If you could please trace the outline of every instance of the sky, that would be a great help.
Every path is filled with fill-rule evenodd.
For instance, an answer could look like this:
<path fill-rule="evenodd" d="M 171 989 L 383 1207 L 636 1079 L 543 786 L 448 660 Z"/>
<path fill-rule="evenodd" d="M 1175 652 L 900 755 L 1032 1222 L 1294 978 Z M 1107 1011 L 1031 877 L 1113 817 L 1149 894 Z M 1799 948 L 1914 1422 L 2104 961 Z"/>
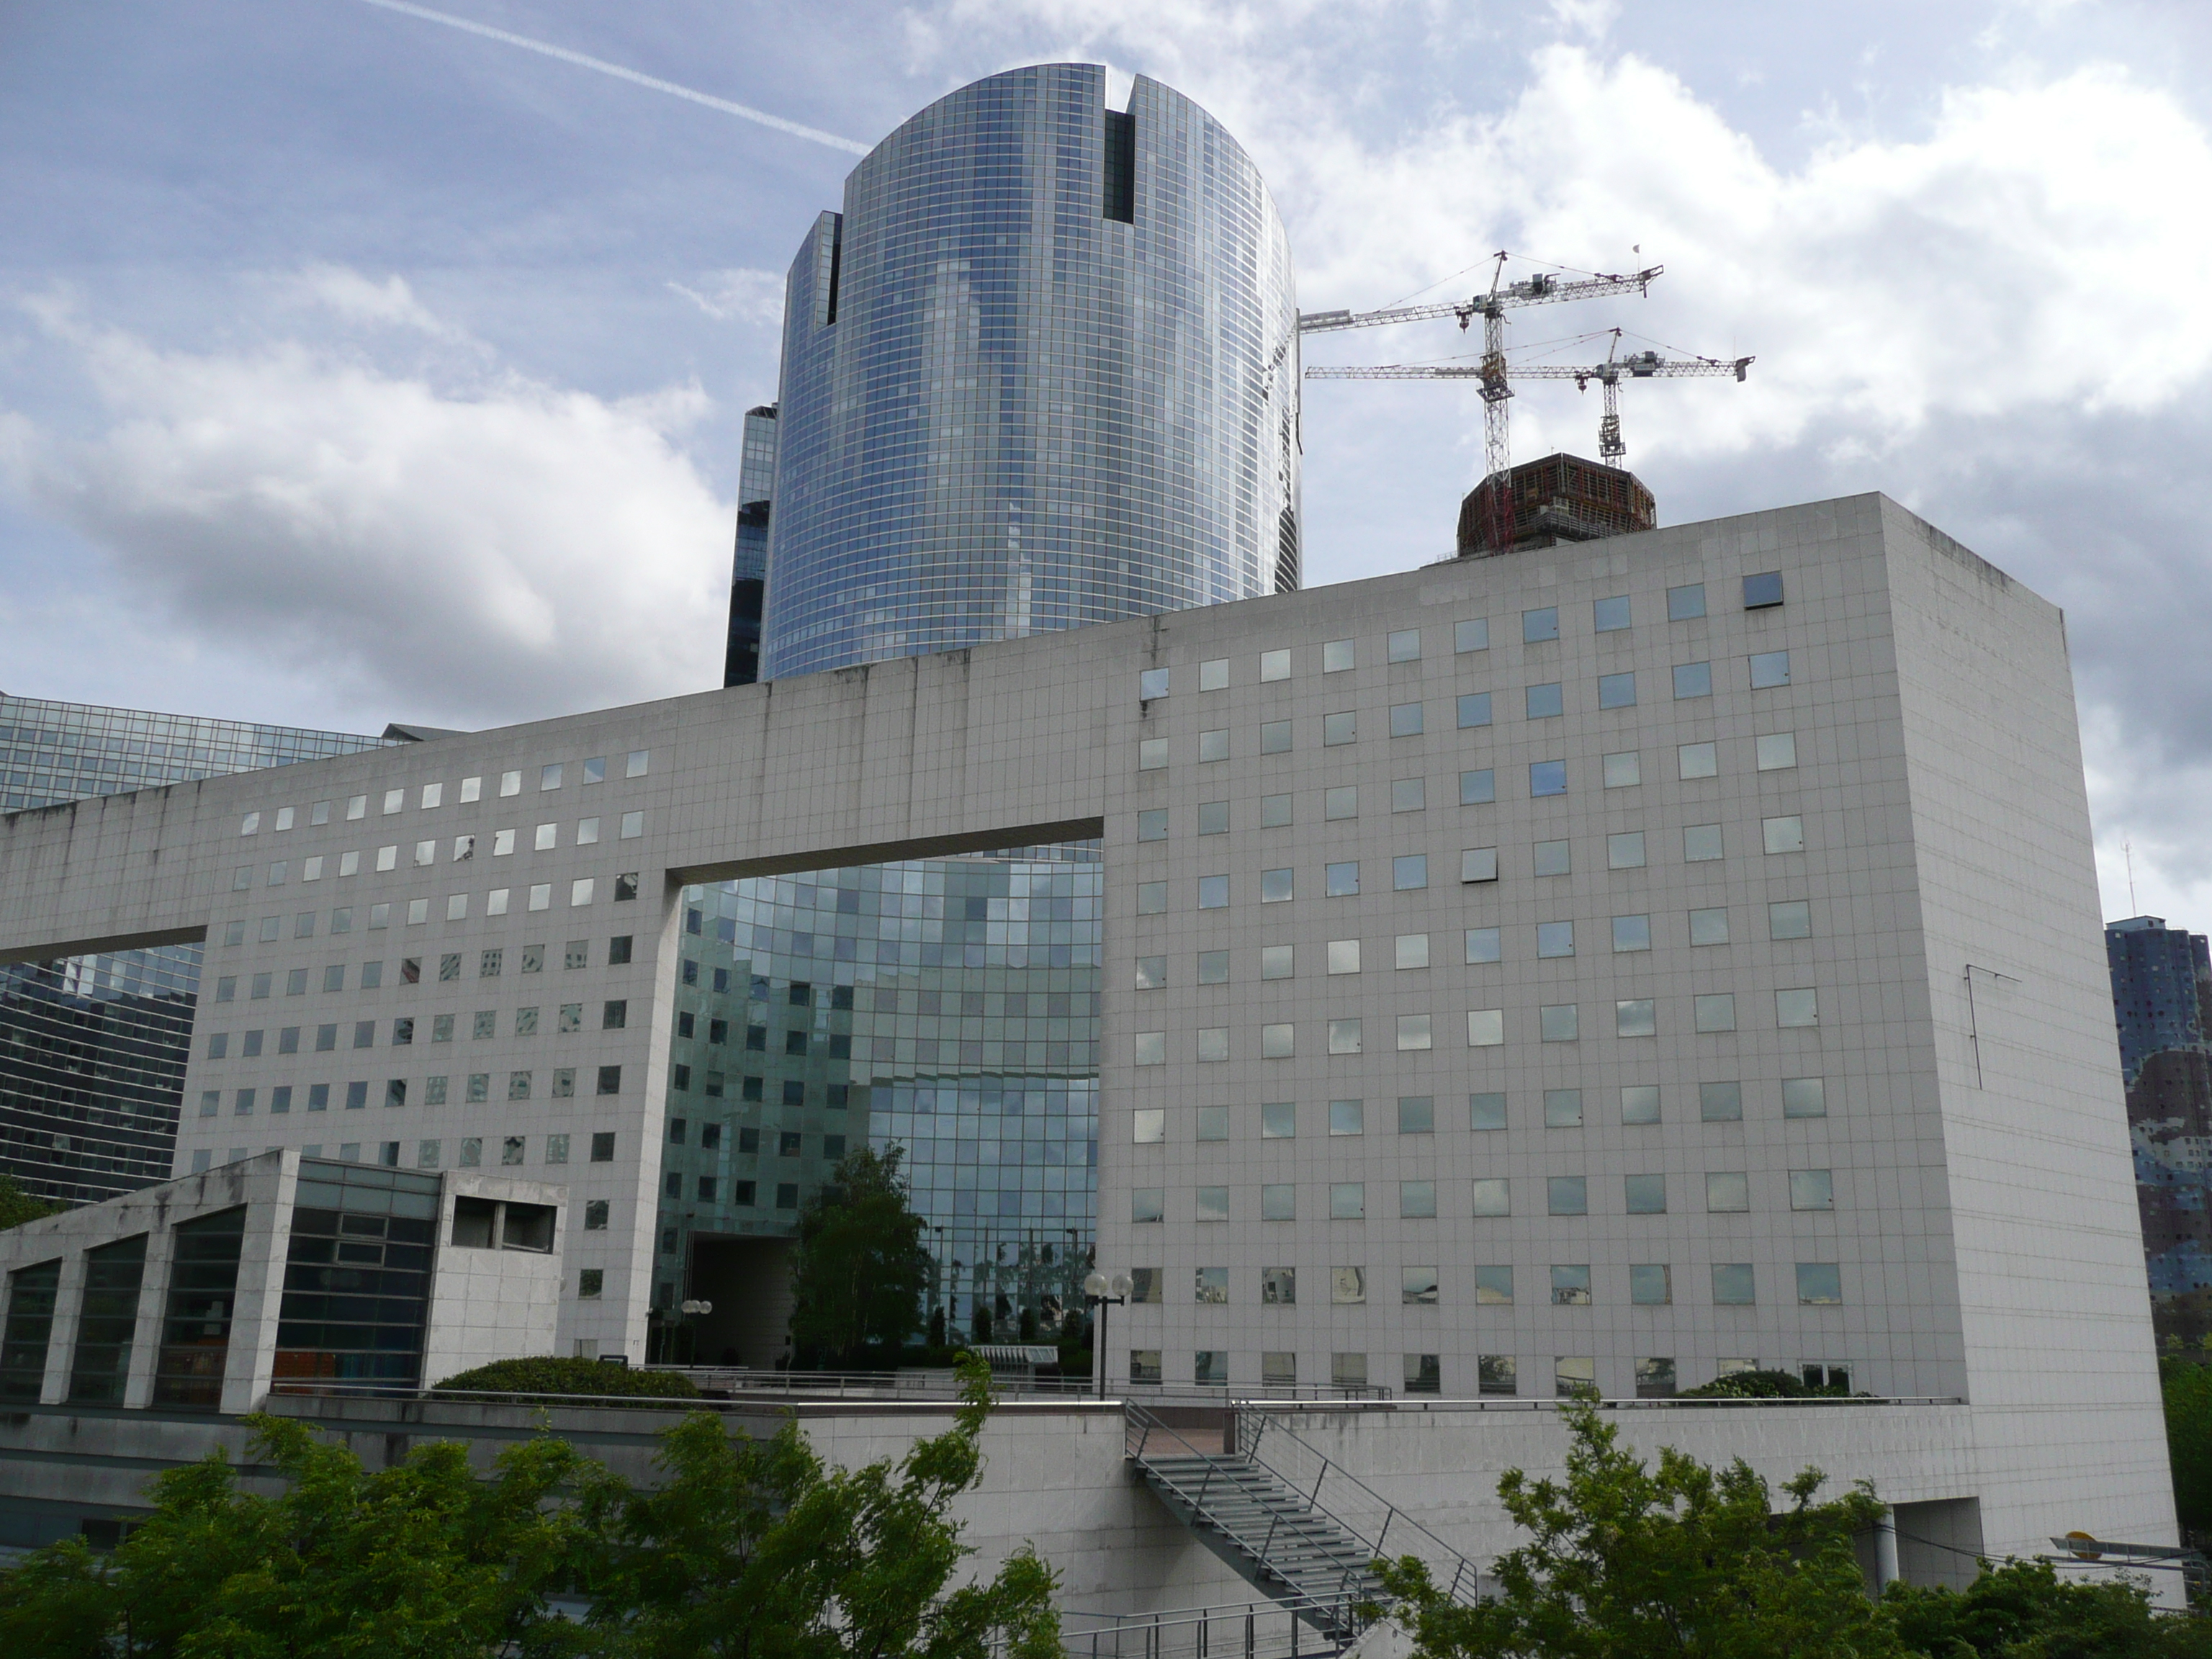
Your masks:
<path fill-rule="evenodd" d="M 23 694 L 374 732 L 390 720 L 473 728 L 681 692 L 718 683 L 743 411 L 775 396 L 782 271 L 860 151 L 932 99 L 995 70 L 1070 58 L 1154 76 L 1205 104 L 1257 161 L 1289 227 L 1304 308 L 1368 307 L 1471 292 L 1494 249 L 1581 270 L 1665 264 L 1648 298 L 1524 313 L 1511 336 L 1533 357 L 1603 354 L 1566 337 L 1617 325 L 1639 346 L 1757 359 L 1748 380 L 1632 385 L 1621 399 L 1630 459 L 1669 524 L 1869 489 L 1887 492 L 2066 609 L 2106 912 L 2212 926 L 2212 573 L 2203 458 L 2212 446 L 2212 11 L 2186 0 L 1863 0 L 1852 5 L 1320 0 L 939 0 L 925 4 L 440 0 L 436 12 L 566 53 L 552 56 L 379 0 L 0 1 L 0 688 Z M 1310 585 L 1402 569 L 1443 555 L 1482 457 L 1480 402 L 1462 385 L 1308 382 L 1304 505 Z M 1595 447 L 1595 393 L 1534 386 L 1514 404 L 1516 453 Z M 1469 346 L 1449 321 L 1310 340 L 1309 362 L 1435 362 Z"/>

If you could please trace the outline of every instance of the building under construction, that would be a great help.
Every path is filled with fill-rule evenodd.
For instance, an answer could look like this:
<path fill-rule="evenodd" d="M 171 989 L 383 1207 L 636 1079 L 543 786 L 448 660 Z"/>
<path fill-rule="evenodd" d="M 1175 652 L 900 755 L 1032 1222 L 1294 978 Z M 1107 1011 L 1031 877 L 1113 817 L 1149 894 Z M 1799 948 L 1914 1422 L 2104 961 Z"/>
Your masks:
<path fill-rule="evenodd" d="M 1478 556 L 1593 539 L 1656 528 L 1656 502 L 1651 492 L 1630 471 L 1559 453 L 1490 475 L 1462 501 L 1456 545 L 1461 556 Z"/>

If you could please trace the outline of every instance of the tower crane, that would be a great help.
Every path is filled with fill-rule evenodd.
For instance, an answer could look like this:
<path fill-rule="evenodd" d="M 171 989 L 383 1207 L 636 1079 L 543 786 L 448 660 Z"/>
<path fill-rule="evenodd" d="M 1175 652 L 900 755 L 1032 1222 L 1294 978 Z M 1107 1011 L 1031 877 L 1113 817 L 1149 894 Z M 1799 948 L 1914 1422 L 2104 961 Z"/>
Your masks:
<path fill-rule="evenodd" d="M 1583 392 L 1595 380 L 1604 388 L 1604 411 L 1598 433 L 1600 457 L 1606 465 L 1618 468 L 1626 453 L 1618 408 L 1619 386 L 1624 379 L 1732 377 L 1744 382 L 1753 357 L 1720 359 L 1701 356 L 1668 359 L 1650 349 L 1620 356 L 1620 329 L 1613 329 L 1613 344 L 1604 362 L 1586 366 L 1541 364 L 1504 366 L 1501 376 L 1516 380 L 1573 380 Z M 1310 366 L 1304 372 L 1308 379 L 1405 380 L 1419 379 L 1474 380 L 1481 383 L 1486 400 L 1494 371 L 1487 350 L 1480 364 L 1395 365 L 1352 367 Z M 1491 475 L 1504 470 L 1509 457 L 1495 452 L 1488 457 Z"/>

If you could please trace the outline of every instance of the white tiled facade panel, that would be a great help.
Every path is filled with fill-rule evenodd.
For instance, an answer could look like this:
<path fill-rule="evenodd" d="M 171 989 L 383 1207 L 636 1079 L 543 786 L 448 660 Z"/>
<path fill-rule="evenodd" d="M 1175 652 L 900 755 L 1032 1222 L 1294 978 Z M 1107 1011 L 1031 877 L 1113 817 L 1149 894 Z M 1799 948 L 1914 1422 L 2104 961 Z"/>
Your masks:
<path fill-rule="evenodd" d="M 682 883 L 1103 835 L 1108 880 L 1097 1261 L 1159 1298 L 1112 1311 L 1108 1370 L 1176 1384 L 1426 1387 L 1463 1398 L 1510 1385 L 1526 1398 L 1583 1379 L 1608 1396 L 1700 1383 L 1730 1364 L 1837 1368 L 1876 1395 L 1966 1400 L 1974 1413 L 1988 1547 L 2028 1549 L 2056 1490 L 2092 1531 L 2170 1537 L 2172 1517 L 2063 622 L 2056 610 L 1891 503 L 1870 495 L 1392 576 L 15 815 L 0 822 L 0 951 L 20 956 L 206 933 L 210 947 L 179 1160 L 294 1143 L 441 1157 L 569 1184 L 572 1214 L 607 1200 L 607 1229 L 570 1228 L 562 1337 L 639 1352 L 652 1294 L 669 1005 L 683 959 Z M 2036 1425 L 2067 1413 L 2069 1451 Z"/>

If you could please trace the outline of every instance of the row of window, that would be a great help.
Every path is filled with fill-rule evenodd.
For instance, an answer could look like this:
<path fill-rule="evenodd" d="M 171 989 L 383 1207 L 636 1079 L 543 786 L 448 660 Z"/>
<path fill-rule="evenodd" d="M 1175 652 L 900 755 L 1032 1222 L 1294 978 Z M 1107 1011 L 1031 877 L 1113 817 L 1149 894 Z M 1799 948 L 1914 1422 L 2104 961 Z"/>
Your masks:
<path fill-rule="evenodd" d="M 526 1136 L 489 1137 L 500 1152 L 499 1164 L 503 1166 L 517 1166 L 526 1163 Z M 456 1168 L 481 1167 L 487 1137 L 471 1135 L 456 1141 Z M 544 1137 L 543 1160 L 548 1165 L 567 1165 L 570 1161 L 571 1135 L 558 1133 Z M 593 1132 L 589 1138 L 588 1158 L 591 1163 L 612 1163 L 616 1154 L 615 1132 Z M 426 1139 L 417 1142 L 417 1167 L 428 1169 L 441 1167 L 442 1140 Z M 392 1140 L 380 1143 L 374 1161 L 391 1168 L 399 1165 L 403 1142 Z M 607 1202 L 603 1200 L 586 1203 L 586 1230 L 601 1230 L 606 1226 Z M 337 1162 L 362 1162 L 362 1143 L 343 1143 L 336 1151 Z M 212 1149 L 199 1149 L 191 1153 L 191 1173 L 204 1173 L 213 1163 Z M 231 1148 L 223 1162 L 242 1162 L 252 1155 L 247 1148 Z M 324 1146 L 313 1143 L 301 1149 L 305 1158 L 324 1158 Z"/>
<path fill-rule="evenodd" d="M 364 1079 L 336 1085 L 327 1083 L 267 1087 L 265 1109 L 269 1115 L 289 1115 L 296 1102 L 309 1114 L 331 1109 L 333 1086 L 343 1088 L 343 1110 L 362 1109 L 368 1106 L 374 1085 Z M 493 1073 L 465 1074 L 460 1097 L 462 1103 L 482 1103 L 491 1099 Z M 588 1074 L 595 1072 L 593 1093 L 602 1097 L 621 1094 L 621 1065 L 581 1068 Z M 433 1107 L 449 1103 L 451 1079 L 444 1074 L 424 1078 L 419 1098 L 422 1105 Z M 523 1102 L 532 1098 L 534 1072 L 519 1069 L 507 1073 L 505 1100 Z M 551 1071 L 550 1098 L 568 1098 L 576 1096 L 579 1067 L 562 1067 Z M 263 1101 L 259 1085 L 232 1091 L 232 1115 L 239 1117 L 252 1116 Z M 383 1083 L 380 1098 L 386 1107 L 400 1108 L 409 1104 L 410 1079 L 389 1078 Z M 204 1120 L 222 1114 L 223 1091 L 210 1088 L 200 1092 L 198 1115 Z"/>
<path fill-rule="evenodd" d="M 607 758 L 597 757 L 585 759 L 574 768 L 574 776 L 583 787 L 602 783 L 607 777 Z M 554 763 L 541 766 L 538 787 L 542 793 L 560 789 L 571 775 L 568 763 Z M 434 810 L 444 805 L 446 786 L 442 781 L 420 785 L 418 810 Z M 298 821 L 295 808 L 284 805 L 266 814 L 270 833 L 290 831 Z M 483 799 L 484 777 L 472 776 L 460 780 L 455 797 L 457 804 L 471 804 Z M 623 760 L 623 777 L 635 778 L 648 775 L 650 750 L 629 751 Z M 518 769 L 501 773 L 496 793 L 502 799 L 522 793 L 524 772 Z M 311 804 L 305 824 L 318 827 L 332 822 L 336 802 L 327 799 Z M 405 808 L 407 788 L 392 787 L 381 792 L 382 814 L 397 814 Z M 369 793 L 350 796 L 344 804 L 343 820 L 357 821 L 368 816 Z M 263 831 L 264 813 L 258 810 L 243 815 L 240 834 L 250 836 Z"/>
<path fill-rule="evenodd" d="M 501 977 L 508 956 L 507 947 L 486 947 L 476 953 L 477 979 Z M 543 943 L 518 947 L 514 952 L 518 971 L 525 975 L 544 972 L 549 947 Z M 565 971 L 586 969 L 591 965 L 591 944 L 587 939 L 567 941 L 560 957 Z M 436 983 L 459 982 L 467 952 L 445 952 L 436 957 Z M 632 961 L 633 935 L 610 937 L 605 958 L 607 966 L 627 965 Z M 401 957 L 396 985 L 422 984 L 427 957 Z M 274 995 L 275 969 L 245 975 L 251 1000 L 263 1000 Z M 321 988 L 325 994 L 345 991 L 348 963 L 326 963 L 321 973 Z M 378 989 L 384 986 L 384 961 L 361 963 L 356 984 L 360 990 Z M 285 995 L 307 994 L 311 970 L 301 966 L 285 971 Z M 236 1000 L 240 975 L 218 976 L 214 1001 L 221 1005 Z"/>
<path fill-rule="evenodd" d="M 1778 1090 L 1783 1118 L 1794 1120 L 1820 1119 L 1828 1115 L 1824 1079 L 1818 1077 L 1783 1079 Z M 1732 1080 L 1699 1083 L 1698 1121 L 1740 1123 L 1745 1115 L 1742 1084 Z M 1647 1127 L 1662 1122 L 1662 1090 L 1657 1084 L 1623 1085 L 1619 1091 L 1619 1121 L 1626 1127 Z M 1585 1124 L 1585 1091 L 1577 1086 L 1541 1090 L 1542 1123 L 1547 1129 L 1580 1128 Z M 1482 1091 L 1468 1095 L 1468 1126 L 1473 1132 L 1503 1132 L 1509 1127 L 1509 1094 L 1504 1091 Z M 1400 1135 L 1426 1135 L 1437 1132 L 1435 1097 L 1407 1096 L 1395 1099 L 1395 1129 Z M 1330 1138 L 1358 1137 L 1368 1133 L 1367 1104 L 1361 1099 L 1336 1099 L 1327 1102 L 1326 1128 Z M 1261 1139 L 1290 1139 L 1298 1134 L 1297 1105 L 1293 1102 L 1261 1103 L 1257 1123 Z M 1203 1104 L 1190 1110 L 1197 1142 L 1225 1142 L 1231 1139 L 1231 1106 Z M 1131 1114 L 1134 1144 L 1159 1144 L 1166 1141 L 1170 1112 L 1164 1108 L 1139 1108 Z"/>
<path fill-rule="evenodd" d="M 1594 1398 L 1598 1395 L 1595 1358 L 1589 1356 L 1558 1356 L 1553 1359 L 1553 1395 L 1559 1398 Z M 1636 1398 L 1668 1398 L 1679 1392 L 1677 1363 L 1672 1357 L 1646 1357 L 1634 1361 L 1634 1387 Z M 1478 1396 L 1518 1396 L 1519 1368 L 1516 1356 L 1481 1354 L 1475 1364 Z M 1443 1364 L 1439 1355 L 1408 1352 L 1402 1355 L 1402 1389 L 1408 1395 L 1440 1395 L 1443 1391 Z M 1330 1355 L 1329 1387 L 1348 1390 L 1364 1390 L 1382 1386 L 1370 1379 L 1370 1354 L 1338 1351 Z M 1291 1351 L 1264 1351 L 1260 1356 L 1260 1386 L 1263 1389 L 1298 1386 L 1297 1355 Z M 1194 1352 L 1192 1380 L 1198 1386 L 1226 1387 L 1231 1380 L 1229 1352 L 1199 1350 Z M 1139 1386 L 1163 1382 L 1162 1352 L 1155 1348 L 1129 1350 L 1129 1381 Z M 1849 1390 L 1851 1373 L 1849 1366 L 1814 1361 L 1799 1368 L 1808 1385 Z M 1718 1377 L 1761 1368 L 1756 1357 L 1720 1358 L 1717 1369 Z"/>
<path fill-rule="evenodd" d="M 1750 1174 L 1739 1170 L 1707 1172 L 1704 1177 L 1705 1213 L 1747 1213 L 1752 1209 Z M 1826 1168 L 1788 1170 L 1789 1208 L 1799 1212 L 1832 1212 L 1835 1206 L 1832 1172 Z M 1634 1216 L 1668 1213 L 1667 1176 L 1653 1173 L 1624 1176 L 1622 1213 Z M 1545 1176 L 1547 1216 L 1579 1217 L 1592 1214 L 1587 1176 Z M 1474 1178 L 1466 1213 L 1475 1218 L 1504 1218 L 1512 1215 L 1510 1177 Z M 1431 1178 L 1399 1182 L 1398 1219 L 1431 1219 L 1438 1218 L 1438 1183 Z M 1368 1182 L 1354 1181 L 1328 1183 L 1328 1219 L 1366 1220 Z M 1297 1220 L 1297 1184 L 1286 1182 L 1261 1185 L 1260 1218 L 1265 1221 Z M 1202 1224 L 1231 1220 L 1231 1188 L 1225 1185 L 1201 1185 L 1194 1188 L 1193 1219 Z M 1146 1187 L 1132 1188 L 1131 1218 L 1133 1224 L 1164 1222 L 1168 1188 Z"/>
<path fill-rule="evenodd" d="M 1634 1306 L 1672 1306 L 1674 1283 L 1670 1264 L 1643 1263 L 1626 1266 L 1627 1301 Z M 1711 1302 L 1717 1306 L 1756 1306 L 1756 1273 L 1751 1263 L 1712 1264 L 1710 1268 Z M 1516 1269 L 1509 1264 L 1474 1266 L 1466 1290 L 1472 1306 L 1510 1306 L 1516 1300 Z M 1830 1262 L 1795 1263 L 1799 1305 L 1838 1305 L 1843 1301 L 1839 1264 Z M 1595 1302 L 1590 1264 L 1552 1264 L 1548 1269 L 1549 1306 L 1589 1307 Z M 1370 1300 L 1370 1278 L 1364 1266 L 1339 1265 L 1327 1270 L 1327 1303 L 1334 1306 L 1365 1305 Z M 1410 1265 L 1400 1269 L 1401 1306 L 1438 1306 L 1445 1300 L 1437 1267 Z M 1297 1304 L 1297 1267 L 1267 1267 L 1260 1270 L 1257 1302 L 1265 1307 Z M 1230 1302 L 1231 1268 L 1200 1266 L 1194 1270 L 1194 1301 L 1199 1304 L 1227 1305 Z M 1131 1270 L 1131 1304 L 1164 1303 L 1165 1274 L 1158 1267 Z"/>
<path fill-rule="evenodd" d="M 1322 791 L 1323 822 L 1352 821 L 1360 815 L 1360 787 L 1355 783 L 1328 787 Z M 1393 815 L 1425 811 L 1428 804 L 1425 777 L 1394 780 L 1389 786 L 1389 811 Z M 1795 734 L 1785 732 L 1759 738 L 1760 770 L 1787 770 L 1796 765 Z M 1717 744 L 1707 743 L 1679 746 L 1678 763 L 1686 780 L 1717 775 Z M 1233 828 L 1231 801 L 1201 802 L 1195 811 L 1197 836 L 1229 835 Z M 1172 817 L 1169 808 L 1148 808 L 1135 812 L 1135 838 L 1139 843 L 1169 840 Z M 1258 829 L 1290 827 L 1294 822 L 1294 795 L 1285 793 L 1259 798 Z M 1640 757 L 1632 751 L 1605 757 L 1607 788 L 1636 787 L 1641 784 Z M 1494 801 L 1494 771 L 1462 773 L 1462 805 Z"/>
<path fill-rule="evenodd" d="M 807 1103 L 808 1085 L 801 1079 L 786 1079 L 780 1082 L 781 1104 L 800 1107 Z M 743 1102 L 765 1103 L 764 1079 L 757 1075 L 740 1075 L 739 1099 Z M 726 1075 L 720 1072 L 708 1071 L 699 1075 L 701 1091 L 710 1099 L 726 1098 Z M 850 1084 L 827 1084 L 823 1086 L 823 1105 L 834 1109 L 843 1109 L 849 1103 Z M 679 1062 L 672 1066 L 672 1087 L 678 1092 L 690 1092 L 693 1086 L 694 1073 L 690 1064 Z M 832 1038 L 830 1053 L 832 1058 L 847 1057 L 837 1039 Z"/>
<path fill-rule="evenodd" d="M 1746 659 L 1749 690 L 1775 689 L 1792 684 L 1788 651 L 1754 653 Z M 1673 701 L 1709 699 L 1713 694 L 1712 664 L 1700 661 L 1674 665 L 1670 672 Z M 1595 706 L 1601 711 L 1636 707 L 1639 702 L 1637 674 L 1626 672 L 1597 677 Z M 1557 681 L 1523 687 L 1523 718 L 1534 721 L 1565 717 L 1565 685 Z M 1482 691 L 1461 694 L 1454 701 L 1455 730 L 1490 727 L 1495 721 L 1494 692 Z M 1425 735 L 1426 703 L 1413 702 L 1388 706 L 1388 735 L 1394 739 Z M 1355 744 L 1359 740 L 1358 710 L 1340 710 L 1321 716 L 1321 747 Z M 1286 717 L 1259 724 L 1255 752 L 1263 756 L 1291 752 L 1295 747 L 1294 720 Z M 1234 754 L 1231 727 L 1200 730 L 1194 759 L 1201 764 L 1227 762 Z M 1139 739 L 1139 771 L 1164 770 L 1172 763 L 1172 738 L 1146 738 Z"/>
<path fill-rule="evenodd" d="M 353 933 L 357 910 L 363 910 L 366 930 L 380 930 L 392 927 L 395 903 L 404 903 L 404 925 L 417 926 L 429 922 L 434 901 L 428 896 L 401 901 L 380 902 L 363 907 L 338 907 L 331 911 L 327 931 L 333 935 Z M 570 880 L 568 906 L 579 908 L 592 903 L 601 890 L 599 878 L 586 877 Z M 485 893 L 482 914 L 487 917 L 505 916 L 513 910 L 514 889 L 499 887 Z M 555 883 L 532 884 L 523 890 L 527 912 L 546 911 L 554 908 Z M 619 873 L 611 883 L 611 899 L 619 903 L 638 898 L 639 872 Z M 447 921 L 466 921 L 471 914 L 471 894 L 460 892 L 445 897 L 442 918 Z M 258 921 L 258 942 L 273 943 L 285 937 L 282 916 L 263 916 Z M 307 911 L 295 914 L 291 939 L 312 939 L 320 912 Z M 246 921 L 237 918 L 226 924 L 222 944 L 228 947 L 246 943 Z"/>
<path fill-rule="evenodd" d="M 1735 993 L 1697 994 L 1690 997 L 1692 1030 L 1700 1034 L 1732 1033 L 1738 1029 Z M 1820 1024 L 1816 988 L 1796 988 L 1772 992 L 1776 1030 L 1806 1029 Z M 1632 998 L 1614 1001 L 1614 1036 L 1623 1038 L 1656 1037 L 1659 1028 L 1657 998 Z M 1543 1042 L 1574 1042 L 1581 1039 L 1578 1003 L 1540 1006 L 1536 1012 L 1537 1036 Z M 1428 1012 L 1395 1016 L 1395 1050 L 1401 1053 L 1430 1051 L 1436 1046 L 1437 1017 Z M 1506 1043 L 1505 1010 L 1468 1010 L 1466 1015 L 1467 1045 L 1471 1048 L 1498 1047 Z M 1363 1017 L 1326 1019 L 1327 1053 L 1350 1056 L 1365 1052 Z M 1265 1023 L 1259 1027 L 1258 1054 L 1261 1059 L 1288 1059 L 1296 1054 L 1295 1022 Z M 1228 1061 L 1231 1057 L 1231 1027 L 1198 1028 L 1192 1057 L 1200 1062 Z M 1161 1030 L 1133 1033 L 1132 1063 L 1139 1067 L 1169 1063 L 1168 1034 Z"/>
<path fill-rule="evenodd" d="M 1625 631 L 1633 626 L 1632 596 L 1617 594 L 1592 602 L 1592 631 L 1595 634 Z M 1707 616 L 1705 584 L 1694 582 L 1667 589 L 1666 608 L 1668 621 L 1693 621 Z M 1754 610 L 1778 607 L 1784 603 L 1783 575 L 1777 571 L 1742 577 L 1743 609 Z M 1524 645 L 1555 641 L 1560 638 L 1559 607 L 1550 605 L 1522 611 L 1522 638 Z M 1452 626 L 1453 649 L 1455 655 L 1489 650 L 1492 639 L 1488 617 L 1460 620 Z M 1422 660 L 1424 635 L 1419 628 L 1389 632 L 1385 641 L 1385 660 L 1392 665 Z M 1325 642 L 1321 648 L 1322 673 L 1348 672 L 1358 665 L 1358 641 L 1347 639 Z M 1194 688 L 1199 692 L 1222 690 L 1230 687 L 1231 659 L 1217 659 L 1196 664 Z M 1287 647 L 1258 653 L 1257 680 L 1262 684 L 1291 678 L 1292 653 Z M 1139 696 L 1143 702 L 1169 696 L 1174 685 L 1174 671 L 1161 666 L 1139 672 Z"/>
<path fill-rule="evenodd" d="M 362 853 L 356 848 L 336 854 L 334 869 L 331 855 L 315 854 L 297 860 L 297 880 L 305 883 L 323 880 L 327 872 L 338 878 L 356 877 L 362 872 Z M 258 885 L 270 888 L 285 886 L 294 877 L 295 860 L 280 859 L 263 866 L 245 864 L 234 868 L 233 891 L 253 890 L 257 868 L 265 871 Z M 434 867 L 439 861 L 440 842 L 433 838 L 413 842 L 410 867 Z M 482 837 L 474 832 L 454 836 L 449 860 L 456 864 L 474 860 Z M 578 820 L 572 844 L 578 847 L 595 845 L 601 842 L 601 819 L 596 817 Z M 491 832 L 490 856 L 505 858 L 516 853 L 518 830 L 499 829 Z M 392 872 L 401 867 L 401 846 L 392 844 L 375 848 L 373 867 L 376 872 Z M 532 851 L 556 850 L 559 846 L 559 823 L 547 823 L 536 826 Z M 644 811 L 637 810 L 620 815 L 619 836 L 623 840 L 643 836 Z"/>

